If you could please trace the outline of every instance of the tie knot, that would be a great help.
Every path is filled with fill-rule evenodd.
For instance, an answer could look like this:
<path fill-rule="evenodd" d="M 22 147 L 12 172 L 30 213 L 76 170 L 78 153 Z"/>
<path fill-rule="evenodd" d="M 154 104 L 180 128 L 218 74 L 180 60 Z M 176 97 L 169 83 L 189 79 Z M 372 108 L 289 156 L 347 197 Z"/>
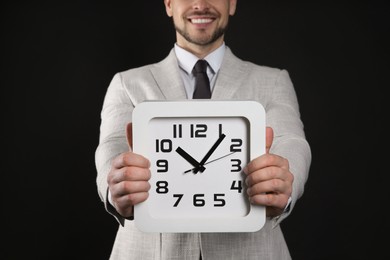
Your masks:
<path fill-rule="evenodd" d="M 193 72 L 196 73 L 204 73 L 208 70 L 207 69 L 208 64 L 206 60 L 198 60 L 193 69 Z"/>

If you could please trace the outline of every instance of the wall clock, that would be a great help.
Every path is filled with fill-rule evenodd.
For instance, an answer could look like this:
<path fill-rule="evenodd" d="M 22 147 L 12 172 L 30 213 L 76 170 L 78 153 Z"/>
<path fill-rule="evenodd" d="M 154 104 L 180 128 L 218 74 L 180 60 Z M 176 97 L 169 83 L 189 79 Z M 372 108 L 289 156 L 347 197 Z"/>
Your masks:
<path fill-rule="evenodd" d="M 265 207 L 250 204 L 246 193 L 245 176 L 243 169 L 250 160 L 265 153 L 265 112 L 263 107 L 260 103 L 253 101 L 224 101 L 202 100 L 187 100 L 185 101 L 146 101 L 137 105 L 133 112 L 133 151 L 142 155 L 150 160 L 152 176 L 150 182 L 151 186 L 149 197 L 146 201 L 135 206 L 134 219 L 136 227 L 142 231 L 149 232 L 253 232 L 261 229 L 265 222 Z"/>

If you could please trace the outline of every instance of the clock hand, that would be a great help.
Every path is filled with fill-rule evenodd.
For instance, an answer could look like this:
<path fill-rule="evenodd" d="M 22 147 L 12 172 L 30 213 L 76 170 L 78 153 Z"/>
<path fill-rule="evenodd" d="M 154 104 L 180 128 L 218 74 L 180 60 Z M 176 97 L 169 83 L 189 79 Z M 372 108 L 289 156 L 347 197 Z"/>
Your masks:
<path fill-rule="evenodd" d="M 189 163 L 195 167 L 194 169 L 198 169 L 198 168 L 203 172 L 205 168 L 204 167 L 203 165 L 202 165 L 190 155 L 186 152 L 180 147 L 179 146 L 176 150 L 176 152 L 189 162 Z M 195 174 L 198 172 L 194 172 Z"/>
<path fill-rule="evenodd" d="M 206 169 L 203 166 L 207 161 L 208 159 L 220 144 L 226 136 L 225 134 L 221 134 L 217 141 L 215 143 L 207 153 L 204 157 L 199 164 L 199 165 L 195 170 L 194 168 L 194 173 L 197 173 L 199 171 L 203 172 Z M 202 168 L 202 166 L 203 167 L 203 171 Z"/>
<path fill-rule="evenodd" d="M 209 164 L 218 160 L 222 159 L 231 155 L 235 153 L 236 152 L 232 152 L 230 153 L 225 155 L 210 161 L 204 164 L 205 165 Z M 184 172 L 185 173 L 187 173 L 191 171 L 193 171 L 197 168 L 194 168 L 190 169 Z"/>
<path fill-rule="evenodd" d="M 231 155 L 236 152 L 232 152 L 230 153 L 225 155 L 210 161 L 204 164 L 205 165 L 207 165 L 208 164 L 216 161 L 222 159 Z"/>

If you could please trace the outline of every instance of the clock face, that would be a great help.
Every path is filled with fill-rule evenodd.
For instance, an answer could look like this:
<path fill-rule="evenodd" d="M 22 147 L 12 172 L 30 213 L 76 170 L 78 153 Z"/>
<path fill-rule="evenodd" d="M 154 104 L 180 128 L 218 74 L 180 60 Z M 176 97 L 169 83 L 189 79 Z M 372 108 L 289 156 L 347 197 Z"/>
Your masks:
<path fill-rule="evenodd" d="M 248 149 L 248 141 L 249 123 L 244 117 L 206 117 L 184 118 L 158 117 L 149 121 L 149 158 L 151 162 L 152 177 L 150 181 L 152 187 L 150 191 L 150 212 L 153 217 L 175 217 L 220 218 L 226 216 L 234 217 L 247 215 L 250 210 L 245 188 L 243 168 L 248 162 L 249 158 Z"/>
<path fill-rule="evenodd" d="M 140 103 L 133 110 L 133 151 L 149 159 L 151 163 L 151 174 L 149 196 L 147 200 L 134 206 L 134 221 L 137 228 L 145 232 L 251 232 L 259 230 L 265 224 L 265 207 L 251 205 L 246 194 L 245 176 L 243 169 L 249 161 L 265 152 L 265 110 L 258 102 L 250 101 L 197 101 L 190 101 L 153 101 Z"/>

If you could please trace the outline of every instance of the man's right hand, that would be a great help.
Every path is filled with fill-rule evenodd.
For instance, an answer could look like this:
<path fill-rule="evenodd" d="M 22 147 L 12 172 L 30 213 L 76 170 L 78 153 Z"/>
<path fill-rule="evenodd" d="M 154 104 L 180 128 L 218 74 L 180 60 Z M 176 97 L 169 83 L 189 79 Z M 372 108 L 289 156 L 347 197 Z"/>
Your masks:
<path fill-rule="evenodd" d="M 138 154 L 129 151 L 121 154 L 112 161 L 112 167 L 108 175 L 107 179 L 113 205 L 119 214 L 126 218 L 133 215 L 133 206 L 144 201 L 148 198 L 148 192 L 150 188 L 149 180 L 151 176 L 150 169 L 150 163 L 148 159 Z M 132 147 L 132 127 L 131 123 L 127 125 L 127 138 L 129 146 Z"/>

